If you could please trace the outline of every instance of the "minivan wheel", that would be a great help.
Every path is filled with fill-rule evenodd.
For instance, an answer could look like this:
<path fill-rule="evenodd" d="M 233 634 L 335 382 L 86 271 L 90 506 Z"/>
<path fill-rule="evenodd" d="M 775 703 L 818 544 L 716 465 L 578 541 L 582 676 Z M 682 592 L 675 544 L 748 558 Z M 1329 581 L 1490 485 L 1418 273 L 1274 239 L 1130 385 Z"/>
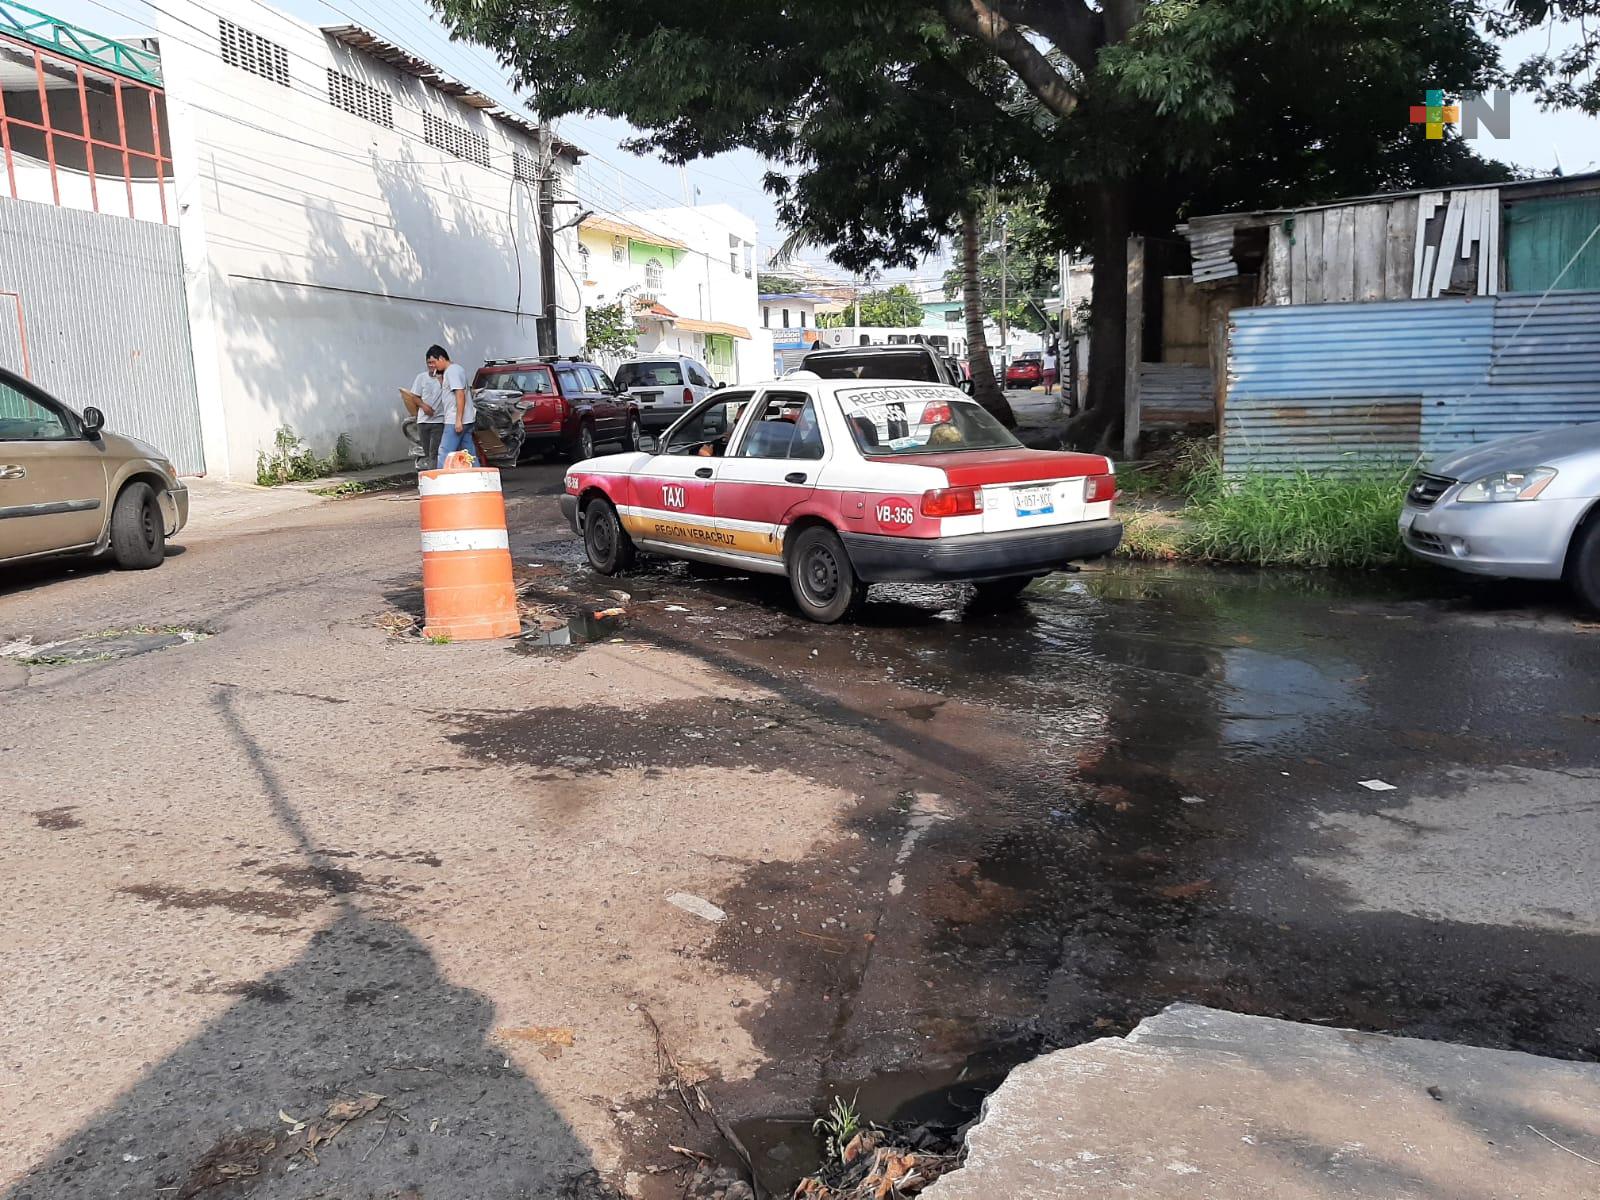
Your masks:
<path fill-rule="evenodd" d="M 788 573 L 795 600 L 805 616 L 816 622 L 830 624 L 843 620 L 857 611 L 866 598 L 867 586 L 856 575 L 843 543 L 832 530 L 822 526 L 810 526 L 797 535 L 788 557 Z"/>
<path fill-rule="evenodd" d="M 159 566 L 165 558 L 165 538 L 164 521 L 155 491 L 147 483 L 135 482 L 124 488 L 117 498 L 112 513 L 110 532 L 110 547 L 113 558 L 119 568 L 126 570 L 147 570 Z"/>
<path fill-rule="evenodd" d="M 1600 611 L 1600 511 L 1591 516 L 1577 534 L 1568 563 L 1567 577 L 1569 585 L 1581 601 L 1591 608 Z"/>
<path fill-rule="evenodd" d="M 585 508 L 583 525 L 585 548 L 590 565 L 601 574 L 609 576 L 628 569 L 633 565 L 636 555 L 635 546 L 622 526 L 616 508 L 605 498 L 596 498 Z"/>

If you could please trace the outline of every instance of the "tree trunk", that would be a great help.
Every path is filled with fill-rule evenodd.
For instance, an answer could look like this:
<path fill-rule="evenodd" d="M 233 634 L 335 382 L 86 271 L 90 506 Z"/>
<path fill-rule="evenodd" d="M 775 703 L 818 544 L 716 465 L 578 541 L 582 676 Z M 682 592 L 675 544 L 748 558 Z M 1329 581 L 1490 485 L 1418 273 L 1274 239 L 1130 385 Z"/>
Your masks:
<path fill-rule="evenodd" d="M 1092 204 L 1093 234 L 1093 284 L 1090 323 L 1090 356 L 1087 401 L 1084 411 L 1068 428 L 1068 439 L 1077 448 L 1091 450 L 1117 444 L 1122 433 L 1126 379 L 1126 326 L 1128 315 L 1128 239 L 1130 231 L 1125 184 L 1113 180 L 1095 187 Z"/>
<path fill-rule="evenodd" d="M 973 394 L 975 400 L 1009 429 L 1015 429 L 1017 421 L 995 373 L 989 353 L 984 329 L 985 315 L 979 268 L 979 224 L 976 209 L 969 206 L 962 214 L 963 306 L 965 314 L 969 364 L 972 372 Z"/>

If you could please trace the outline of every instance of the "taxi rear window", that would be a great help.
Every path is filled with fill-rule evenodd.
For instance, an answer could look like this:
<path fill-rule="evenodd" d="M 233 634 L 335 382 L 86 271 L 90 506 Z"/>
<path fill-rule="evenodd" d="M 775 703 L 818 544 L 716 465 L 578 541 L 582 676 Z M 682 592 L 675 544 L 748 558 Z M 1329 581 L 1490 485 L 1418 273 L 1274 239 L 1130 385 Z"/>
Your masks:
<path fill-rule="evenodd" d="M 858 448 L 864 456 L 881 457 L 1017 448 L 1021 445 L 1002 424 L 963 393 L 949 387 L 906 385 L 841 389 L 837 395 Z"/>

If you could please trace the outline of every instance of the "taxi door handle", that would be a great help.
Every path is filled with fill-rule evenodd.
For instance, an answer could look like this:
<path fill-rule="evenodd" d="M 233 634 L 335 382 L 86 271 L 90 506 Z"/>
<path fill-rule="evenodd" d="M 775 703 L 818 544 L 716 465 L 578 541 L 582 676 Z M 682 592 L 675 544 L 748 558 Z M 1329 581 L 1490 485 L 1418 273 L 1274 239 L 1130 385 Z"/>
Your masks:
<path fill-rule="evenodd" d="M 699 468 L 695 473 L 698 478 L 705 479 L 711 479 L 714 475 L 714 468 Z"/>
<path fill-rule="evenodd" d="M 807 480 L 807 475 L 803 472 L 797 472 L 789 474 L 785 478 L 785 482 L 791 484 L 804 484 Z"/>

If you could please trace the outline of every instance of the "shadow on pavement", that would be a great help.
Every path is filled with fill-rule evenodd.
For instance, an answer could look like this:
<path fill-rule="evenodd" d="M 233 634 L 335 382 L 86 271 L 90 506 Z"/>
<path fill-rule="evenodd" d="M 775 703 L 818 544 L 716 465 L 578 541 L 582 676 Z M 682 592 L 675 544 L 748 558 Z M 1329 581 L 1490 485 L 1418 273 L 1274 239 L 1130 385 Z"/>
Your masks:
<path fill-rule="evenodd" d="M 617 1195 L 595 1172 L 584 1145 L 541 1092 L 492 1041 L 493 1005 L 486 996 L 446 980 L 426 947 L 400 924 L 368 915 L 340 888 L 338 871 L 310 842 L 266 755 L 239 719 L 231 689 L 221 688 L 213 705 L 254 768 L 277 815 L 301 845 L 313 877 L 322 879 L 338 915 L 288 967 L 223 989 L 240 998 L 183 1046 L 158 1063 L 7 1192 L 2 1200 L 107 1200 L 118 1197 L 230 1200 L 235 1197 L 364 1200 L 607 1200 Z"/>

